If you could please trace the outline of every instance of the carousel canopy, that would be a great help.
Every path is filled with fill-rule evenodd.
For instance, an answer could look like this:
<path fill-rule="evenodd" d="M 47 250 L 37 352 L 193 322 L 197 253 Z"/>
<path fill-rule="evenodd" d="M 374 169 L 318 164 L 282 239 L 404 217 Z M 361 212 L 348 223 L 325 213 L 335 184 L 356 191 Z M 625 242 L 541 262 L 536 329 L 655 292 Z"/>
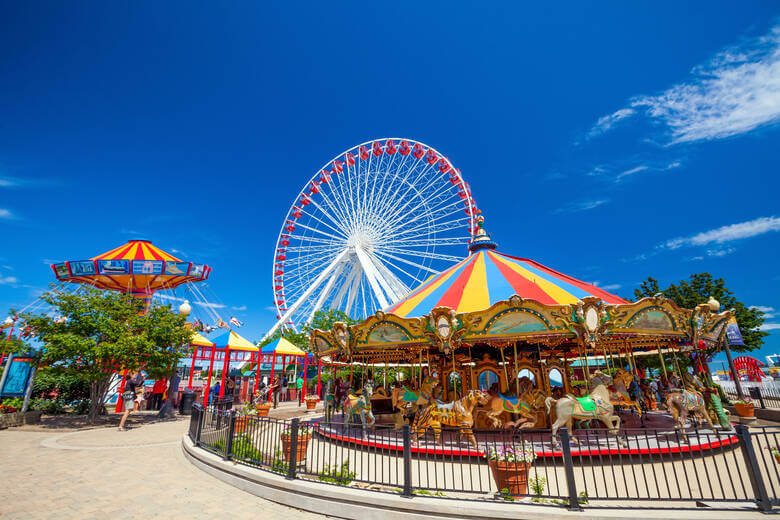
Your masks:
<path fill-rule="evenodd" d="M 124 292 L 150 294 L 158 290 L 174 288 L 184 283 L 206 280 L 211 270 L 205 265 L 182 261 L 145 240 L 131 240 L 125 244 L 87 260 L 69 261 L 51 265 L 58 280 L 91 285 L 101 289 L 114 290 Z"/>
<path fill-rule="evenodd" d="M 527 299 L 532 299 L 546 305 L 559 305 L 572 304 L 589 296 L 595 296 L 609 304 L 624 304 L 629 302 L 597 287 L 553 270 L 534 261 L 505 255 L 489 249 L 482 249 L 476 251 L 460 262 L 430 279 L 384 311 L 403 317 L 423 316 L 436 306 L 447 306 L 460 313 L 485 310 L 497 302 L 508 299 L 515 294 Z"/>
<path fill-rule="evenodd" d="M 261 352 L 263 354 L 291 355 L 296 356 L 302 356 L 306 353 L 300 349 L 288 340 L 281 336 L 280 338 L 262 347 Z"/>
<path fill-rule="evenodd" d="M 214 344 L 216 349 L 224 349 L 229 348 L 230 350 L 249 351 L 256 352 L 259 350 L 257 346 L 231 330 L 230 331 L 226 331 L 211 338 L 211 342 Z"/>

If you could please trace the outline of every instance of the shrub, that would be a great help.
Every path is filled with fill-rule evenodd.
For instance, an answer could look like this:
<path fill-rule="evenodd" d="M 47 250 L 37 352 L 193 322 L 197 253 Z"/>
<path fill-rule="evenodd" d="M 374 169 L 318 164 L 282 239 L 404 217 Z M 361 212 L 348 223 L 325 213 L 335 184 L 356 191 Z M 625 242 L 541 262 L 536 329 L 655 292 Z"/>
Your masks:
<path fill-rule="evenodd" d="M 33 395 L 49 397 L 52 394 L 56 394 L 56 398 L 66 403 L 87 399 L 90 397 L 90 389 L 89 382 L 78 374 L 64 373 L 56 368 L 44 367 L 37 372 L 33 386 Z"/>
<path fill-rule="evenodd" d="M 282 450 L 278 448 L 276 448 L 273 459 L 271 463 L 270 469 L 275 472 L 282 474 L 286 474 L 289 469 L 289 465 L 284 457 Z"/>
<path fill-rule="evenodd" d="M 259 460 L 262 458 L 260 453 L 252 443 L 251 439 L 248 435 L 244 434 L 243 435 L 239 435 L 234 438 L 232 448 L 232 454 L 236 457 L 251 460 Z"/>
<path fill-rule="evenodd" d="M 31 401 L 31 409 L 38 410 L 47 415 L 57 415 L 65 413 L 65 407 L 63 402 L 58 399 L 42 399 L 38 398 Z"/>
<path fill-rule="evenodd" d="M 357 473 L 349 471 L 349 460 L 343 462 L 339 470 L 335 466 L 331 469 L 330 465 L 326 464 L 324 470 L 318 474 L 319 480 L 345 486 L 349 485 L 354 479 Z"/>

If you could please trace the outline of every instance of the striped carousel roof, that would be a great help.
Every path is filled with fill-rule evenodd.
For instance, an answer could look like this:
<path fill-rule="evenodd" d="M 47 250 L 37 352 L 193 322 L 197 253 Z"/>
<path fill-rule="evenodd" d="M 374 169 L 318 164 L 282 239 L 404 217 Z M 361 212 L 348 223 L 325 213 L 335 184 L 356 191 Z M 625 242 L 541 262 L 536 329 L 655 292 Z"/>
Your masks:
<path fill-rule="evenodd" d="M 505 300 L 516 294 L 527 299 L 532 299 L 546 305 L 557 305 L 572 304 L 587 296 L 595 296 L 610 304 L 623 304 L 628 302 L 593 285 L 576 279 L 551 269 L 532 260 L 514 257 L 496 252 L 490 248 L 482 248 L 475 251 L 465 259 L 430 279 L 384 311 L 403 317 L 423 316 L 436 306 L 447 306 L 459 312 L 471 312 L 483 310 L 500 301 Z"/>

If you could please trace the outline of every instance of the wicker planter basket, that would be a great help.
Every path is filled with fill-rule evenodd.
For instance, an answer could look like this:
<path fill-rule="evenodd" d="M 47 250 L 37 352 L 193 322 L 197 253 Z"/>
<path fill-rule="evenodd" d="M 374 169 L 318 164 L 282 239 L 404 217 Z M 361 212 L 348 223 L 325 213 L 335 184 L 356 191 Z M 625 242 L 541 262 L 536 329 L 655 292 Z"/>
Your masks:
<path fill-rule="evenodd" d="M 307 410 L 313 410 L 315 409 L 318 402 L 318 399 L 305 399 L 306 405 Z"/>
<path fill-rule="evenodd" d="M 272 404 L 268 403 L 264 403 L 256 406 L 257 414 L 260 417 L 267 417 Z"/>

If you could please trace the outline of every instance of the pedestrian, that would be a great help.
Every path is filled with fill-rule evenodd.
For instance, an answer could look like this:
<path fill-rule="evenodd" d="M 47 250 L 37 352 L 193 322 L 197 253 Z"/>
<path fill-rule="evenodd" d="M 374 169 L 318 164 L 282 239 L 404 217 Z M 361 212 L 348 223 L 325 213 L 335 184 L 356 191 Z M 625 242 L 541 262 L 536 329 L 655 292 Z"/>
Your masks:
<path fill-rule="evenodd" d="M 130 413 L 134 410 L 136 403 L 136 392 L 139 385 L 143 383 L 143 379 L 139 372 L 133 371 L 125 374 L 125 381 L 123 393 L 122 395 L 124 410 L 118 429 L 120 431 L 126 431 L 125 423 Z"/>
<path fill-rule="evenodd" d="M 288 379 L 286 374 L 284 374 L 284 375 L 281 382 L 282 401 L 287 401 L 288 399 Z"/>
<path fill-rule="evenodd" d="M 167 384 L 166 380 L 162 379 L 160 380 L 156 380 L 153 386 L 152 392 L 151 405 L 152 410 L 160 410 L 162 403 Z"/>
<path fill-rule="evenodd" d="M 274 379 L 274 380 L 271 386 L 271 390 L 273 397 L 273 408 L 276 409 L 278 405 L 280 388 L 281 385 L 278 374 Z"/>
<path fill-rule="evenodd" d="M 296 384 L 298 397 L 298 406 L 300 407 L 302 403 L 303 393 L 303 379 L 301 375 L 299 374 L 296 380 Z"/>
<path fill-rule="evenodd" d="M 210 398 L 210 404 L 212 404 L 216 403 L 216 402 L 219 397 L 220 387 L 220 383 L 218 382 L 213 386 Z"/>

